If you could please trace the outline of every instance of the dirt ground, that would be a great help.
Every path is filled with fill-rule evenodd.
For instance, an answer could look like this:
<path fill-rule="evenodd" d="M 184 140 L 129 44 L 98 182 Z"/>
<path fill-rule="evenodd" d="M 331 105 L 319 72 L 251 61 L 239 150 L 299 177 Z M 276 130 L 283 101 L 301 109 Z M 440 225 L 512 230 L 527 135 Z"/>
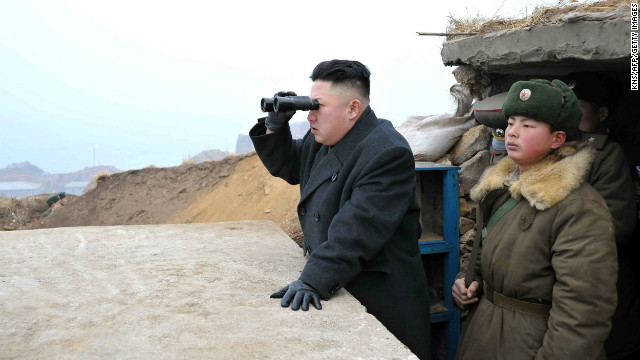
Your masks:
<path fill-rule="evenodd" d="M 195 197 L 185 206 L 184 210 L 175 216 L 170 222 L 175 223 L 219 222 L 251 219 L 256 220 L 272 220 L 297 241 L 301 236 L 301 231 L 296 211 L 296 207 L 299 200 L 299 187 L 290 185 L 283 180 L 270 175 L 256 155 L 252 155 L 237 164 L 233 173 L 218 182 L 211 191 L 202 193 Z"/>
<path fill-rule="evenodd" d="M 42 194 L 35 197 L 20 199 L 0 198 L 0 226 L 5 230 L 51 228 L 58 227 L 177 223 L 217 222 L 241 220 L 272 220 L 297 242 L 301 243 L 302 235 L 296 213 L 296 206 L 299 199 L 299 188 L 270 175 L 254 152 L 241 155 L 231 155 L 219 161 L 210 161 L 167 168 L 148 168 L 117 173 L 100 179 L 96 188 L 78 197 L 70 198 L 66 206 L 59 208 L 48 217 L 38 222 L 37 217 L 46 209 L 45 201 L 48 195 Z M 15 221 L 16 216 L 23 220 Z"/>

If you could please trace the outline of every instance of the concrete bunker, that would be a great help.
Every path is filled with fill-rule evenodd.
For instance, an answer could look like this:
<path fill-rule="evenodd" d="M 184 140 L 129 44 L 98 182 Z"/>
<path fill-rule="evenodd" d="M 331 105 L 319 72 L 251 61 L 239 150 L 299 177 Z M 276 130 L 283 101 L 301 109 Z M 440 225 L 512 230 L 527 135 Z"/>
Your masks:
<path fill-rule="evenodd" d="M 448 66 L 457 66 L 453 73 L 458 83 L 454 85 L 458 101 L 457 116 L 468 113 L 475 102 L 506 91 L 515 81 L 536 78 L 550 79 L 558 78 L 569 83 L 573 73 L 588 73 L 604 78 L 608 84 L 606 90 L 615 101 L 611 103 L 613 120 L 609 122 L 610 136 L 622 146 L 631 168 L 640 164 L 640 123 L 635 105 L 638 92 L 631 90 L 631 12 L 627 1 L 610 0 L 595 3 L 581 11 L 575 6 L 576 13 L 570 10 L 556 15 L 551 22 L 513 30 L 509 29 L 444 41 L 441 53 L 443 63 Z M 588 12 L 596 8 L 601 12 Z"/>

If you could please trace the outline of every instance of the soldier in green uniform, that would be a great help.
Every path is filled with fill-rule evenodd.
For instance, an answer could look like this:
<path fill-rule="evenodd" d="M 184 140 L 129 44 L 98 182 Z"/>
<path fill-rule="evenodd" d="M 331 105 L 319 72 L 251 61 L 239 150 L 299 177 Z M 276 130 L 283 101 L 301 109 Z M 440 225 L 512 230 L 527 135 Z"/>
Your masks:
<path fill-rule="evenodd" d="M 618 306 L 613 317 L 612 330 L 606 344 L 607 359 L 640 359 L 640 335 L 634 328 L 640 320 L 640 303 L 636 300 L 640 291 L 640 283 L 635 275 L 638 271 L 634 262 L 638 247 L 638 239 L 632 239 L 637 219 L 632 179 L 623 150 L 619 144 L 608 137 L 608 125 L 613 119 L 614 109 L 611 105 L 607 81 L 600 75 L 593 73 L 577 73 L 569 76 L 569 83 L 577 97 L 583 113 L 579 128 L 582 133 L 582 139 L 588 141 L 592 148 L 596 149 L 596 156 L 587 180 L 603 197 L 612 216 L 615 232 L 619 266 L 617 289 L 618 293 Z"/>
<path fill-rule="evenodd" d="M 58 194 L 54 194 L 54 195 L 49 196 L 46 201 L 46 202 L 49 207 L 46 211 L 42 213 L 39 219 L 41 220 L 45 218 L 51 214 L 55 208 L 57 203 L 61 200 Z"/>
<path fill-rule="evenodd" d="M 617 263 L 613 224 L 606 204 L 601 195 L 585 181 L 595 155 L 593 149 L 580 140 L 578 125 L 582 117 L 582 111 L 573 92 L 564 82 L 534 79 L 529 81 L 519 81 L 512 85 L 502 109 L 508 120 L 505 137 L 508 156 L 486 170 L 478 183 L 471 191 L 471 198 L 478 203 L 476 229 L 477 238 L 473 242 L 473 249 L 466 245 L 460 272 L 451 292 L 458 306 L 472 306 L 472 313 L 458 347 L 457 358 L 477 360 L 486 359 L 605 359 L 605 341 L 608 337 L 616 302 Z"/>
<path fill-rule="evenodd" d="M 59 205 L 64 206 L 66 205 L 67 201 L 67 197 L 65 192 L 61 192 L 57 194 L 59 197 L 60 198 Z"/>
<path fill-rule="evenodd" d="M 615 232 L 619 270 L 617 286 L 618 298 L 618 306 L 613 317 L 611 333 L 605 346 L 608 359 L 640 359 L 640 334 L 635 330 L 635 326 L 640 320 L 640 303 L 637 299 L 640 294 L 640 282 L 635 274 L 640 273 L 640 269 L 633 258 L 640 248 L 640 239 L 634 236 L 638 215 L 631 174 L 622 147 L 610 138 L 608 126 L 614 121 L 615 107 L 612 107 L 611 84 L 597 73 L 575 73 L 568 76 L 567 81 L 577 97 L 583 114 L 578 127 L 582 134 L 582 140 L 587 141 L 595 151 L 596 155 L 586 180 L 604 199 L 611 214 Z M 500 130 L 506 120 L 500 109 L 506 94 L 502 93 L 478 102 L 475 106 L 474 113 L 479 122 L 493 128 L 493 138 L 491 160 L 492 165 L 505 156 L 506 152 L 499 151 L 495 144 L 500 144 L 503 139 L 496 136 L 496 130 Z"/>

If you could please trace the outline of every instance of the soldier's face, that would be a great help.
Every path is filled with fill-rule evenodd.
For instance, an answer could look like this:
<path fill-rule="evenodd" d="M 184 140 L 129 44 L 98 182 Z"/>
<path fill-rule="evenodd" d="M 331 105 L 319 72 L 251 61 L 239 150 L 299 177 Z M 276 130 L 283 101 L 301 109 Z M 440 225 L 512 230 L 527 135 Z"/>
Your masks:
<path fill-rule="evenodd" d="M 355 121 L 352 117 L 352 113 L 351 104 L 353 100 L 348 92 L 338 86 L 331 87 L 332 83 L 328 81 L 315 81 L 312 85 L 309 97 L 318 101 L 320 109 L 309 111 L 307 119 L 310 123 L 311 131 L 317 142 L 329 146 L 334 145 L 340 141 L 349 131 L 353 126 Z"/>
<path fill-rule="evenodd" d="M 608 114 L 608 110 L 606 107 L 602 107 L 594 106 L 594 104 L 582 100 L 578 100 L 579 103 L 582 109 L 583 115 L 581 121 L 579 125 L 579 130 L 584 132 L 591 133 L 598 133 L 603 121 L 607 119 Z"/>
<path fill-rule="evenodd" d="M 511 116 L 508 120 L 508 124 L 505 134 L 505 143 L 509 157 L 515 161 L 520 167 L 521 173 L 526 171 L 545 157 L 550 151 L 563 145 L 565 140 L 565 134 L 561 131 L 556 131 L 552 132 L 549 124 L 522 116 Z"/>

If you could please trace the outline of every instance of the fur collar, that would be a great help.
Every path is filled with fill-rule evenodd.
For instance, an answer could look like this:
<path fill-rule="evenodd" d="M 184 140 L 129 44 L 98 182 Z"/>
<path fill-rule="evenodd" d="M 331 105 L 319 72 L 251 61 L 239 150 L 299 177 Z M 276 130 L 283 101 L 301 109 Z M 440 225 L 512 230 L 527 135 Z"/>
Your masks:
<path fill-rule="evenodd" d="M 579 187 L 583 182 L 591 167 L 595 154 L 586 142 L 569 142 L 550 154 L 524 174 L 520 174 L 519 178 L 507 187 L 512 197 L 517 199 L 522 196 L 534 207 L 539 210 L 544 210 L 553 206 L 568 196 L 570 192 Z M 517 169 L 517 165 L 510 157 L 505 157 L 493 166 L 489 167 L 483 174 L 478 183 L 472 188 L 470 194 L 473 201 L 481 201 L 487 193 L 493 190 L 505 187 L 512 175 Z"/>

